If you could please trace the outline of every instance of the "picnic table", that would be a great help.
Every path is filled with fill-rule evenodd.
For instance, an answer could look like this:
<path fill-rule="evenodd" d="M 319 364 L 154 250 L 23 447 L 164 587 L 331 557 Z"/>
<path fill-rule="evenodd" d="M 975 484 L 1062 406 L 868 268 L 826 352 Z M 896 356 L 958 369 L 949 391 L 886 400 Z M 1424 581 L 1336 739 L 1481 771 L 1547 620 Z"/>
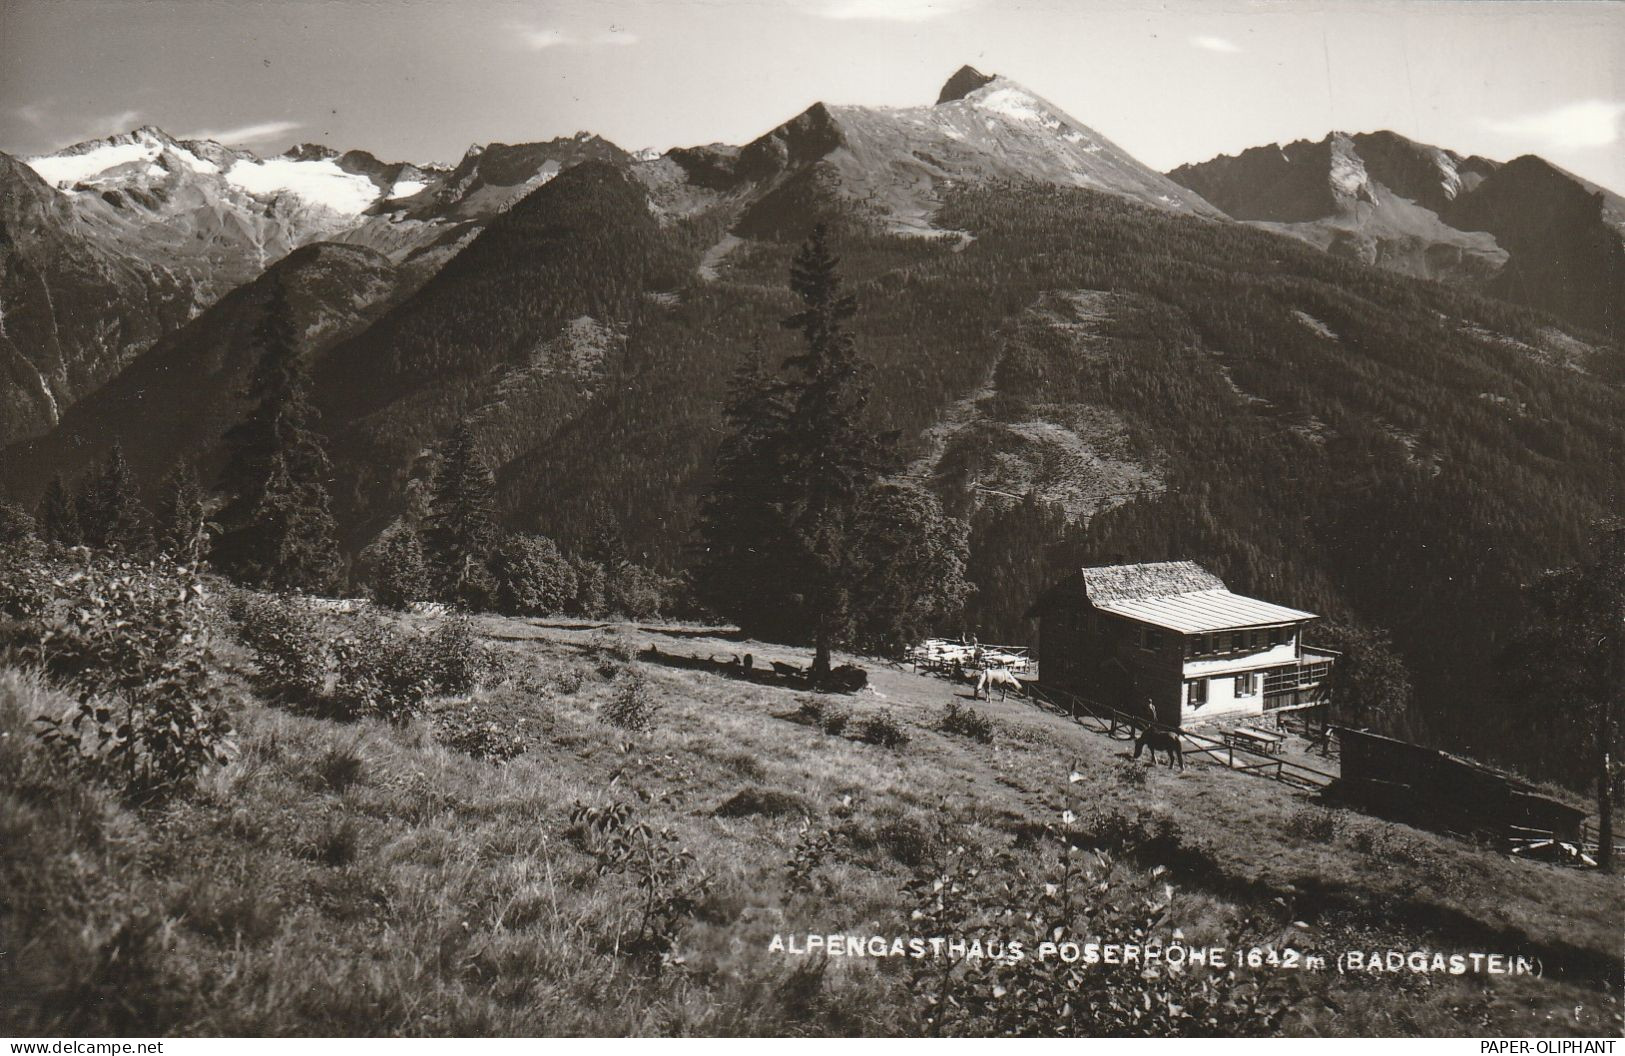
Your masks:
<path fill-rule="evenodd" d="M 1275 755 L 1280 753 L 1285 738 L 1273 732 L 1253 727 L 1239 727 L 1227 731 L 1225 735 L 1226 742 L 1235 747 L 1241 747 L 1264 754 Z"/>

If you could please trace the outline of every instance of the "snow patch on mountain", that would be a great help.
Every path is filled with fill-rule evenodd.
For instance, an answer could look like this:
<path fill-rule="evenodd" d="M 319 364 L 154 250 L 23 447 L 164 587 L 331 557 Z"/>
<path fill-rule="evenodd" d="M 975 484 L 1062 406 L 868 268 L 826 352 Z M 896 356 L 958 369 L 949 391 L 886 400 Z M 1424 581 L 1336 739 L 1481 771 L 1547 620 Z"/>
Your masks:
<path fill-rule="evenodd" d="M 153 137 L 138 133 L 135 139 L 125 142 L 109 142 L 79 153 L 65 153 L 25 159 L 25 163 L 47 182 L 59 188 L 69 188 L 78 183 L 87 182 L 108 171 L 122 166 L 154 161 L 162 153 L 163 145 Z"/>
<path fill-rule="evenodd" d="M 240 159 L 226 174 L 226 180 L 232 185 L 253 194 L 267 196 L 286 192 L 344 215 L 360 215 L 376 201 L 379 195 L 377 187 L 366 177 L 345 172 L 332 159 L 304 160 L 273 158 L 263 161 Z"/>
<path fill-rule="evenodd" d="M 972 93 L 967 97 L 976 107 L 1013 120 L 1036 123 L 1048 129 L 1057 130 L 1061 128 L 1061 123 L 1040 100 L 1017 87 L 1007 86 L 990 87 Z"/>
<path fill-rule="evenodd" d="M 391 199 L 399 199 L 409 197 L 418 193 L 428 186 L 427 181 L 412 179 L 400 179 L 395 182 L 387 196 Z"/>

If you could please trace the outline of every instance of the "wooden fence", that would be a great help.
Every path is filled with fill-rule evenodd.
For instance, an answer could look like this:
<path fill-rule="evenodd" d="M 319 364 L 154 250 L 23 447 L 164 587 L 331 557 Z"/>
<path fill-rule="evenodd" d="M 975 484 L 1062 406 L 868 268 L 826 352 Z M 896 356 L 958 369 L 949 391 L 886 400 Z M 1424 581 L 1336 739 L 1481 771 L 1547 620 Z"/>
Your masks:
<path fill-rule="evenodd" d="M 1235 745 L 1220 739 L 1183 729 L 1178 732 L 1186 755 L 1204 756 L 1230 769 L 1263 777 L 1285 784 L 1309 790 L 1322 790 L 1338 779 L 1338 775 Z M 1067 691 L 1026 683 L 1024 688 L 1034 700 L 1060 714 L 1066 715 L 1085 727 L 1118 739 L 1134 740 L 1142 728 L 1152 723 L 1146 717 L 1133 715 Z M 1589 853 L 1597 851 L 1600 833 L 1594 820 L 1587 817 L 1582 832 L 1584 847 Z M 1625 859 L 1625 845 L 1615 845 L 1615 861 Z"/>
<path fill-rule="evenodd" d="M 1337 775 L 1203 734 L 1181 728 L 1178 732 L 1184 754 L 1195 756 L 1204 756 L 1231 769 L 1264 777 L 1286 784 L 1311 790 L 1325 788 L 1337 779 Z M 1028 684 L 1024 688 L 1037 701 L 1089 728 L 1117 739 L 1134 739 L 1151 721 L 1143 716 L 1135 716 L 1067 691 Z"/>

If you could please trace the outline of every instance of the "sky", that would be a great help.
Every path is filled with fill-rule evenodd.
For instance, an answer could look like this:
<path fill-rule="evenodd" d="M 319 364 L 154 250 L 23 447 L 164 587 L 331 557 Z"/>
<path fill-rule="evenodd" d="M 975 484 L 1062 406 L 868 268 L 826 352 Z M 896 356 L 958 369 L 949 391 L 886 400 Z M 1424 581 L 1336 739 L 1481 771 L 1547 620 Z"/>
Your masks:
<path fill-rule="evenodd" d="M 0 0 L 0 150 L 25 156 L 149 123 L 181 137 L 213 138 L 269 155 L 301 142 L 366 149 L 386 160 L 455 162 L 472 143 L 534 141 L 591 130 L 629 149 L 751 140 L 817 101 L 894 106 L 929 104 L 960 64 L 1009 76 L 1160 170 L 1261 144 L 1388 128 L 1420 141 L 1501 160 L 1532 152 L 1615 191 L 1625 191 L 1625 0 L 1538 2 L 1384 0 L 446 0 Z"/>

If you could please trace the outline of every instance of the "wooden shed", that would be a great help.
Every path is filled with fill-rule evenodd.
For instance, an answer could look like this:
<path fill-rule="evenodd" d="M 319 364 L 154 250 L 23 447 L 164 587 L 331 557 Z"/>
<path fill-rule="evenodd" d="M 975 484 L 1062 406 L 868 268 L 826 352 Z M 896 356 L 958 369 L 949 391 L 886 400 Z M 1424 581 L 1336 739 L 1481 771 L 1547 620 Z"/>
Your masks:
<path fill-rule="evenodd" d="M 1443 751 L 1360 730 L 1334 727 L 1341 753 L 1341 777 L 1332 791 L 1346 800 L 1385 815 L 1450 832 L 1487 834 L 1508 840 L 1549 836 L 1579 843 L 1586 812 L 1542 794 L 1509 775 Z"/>

